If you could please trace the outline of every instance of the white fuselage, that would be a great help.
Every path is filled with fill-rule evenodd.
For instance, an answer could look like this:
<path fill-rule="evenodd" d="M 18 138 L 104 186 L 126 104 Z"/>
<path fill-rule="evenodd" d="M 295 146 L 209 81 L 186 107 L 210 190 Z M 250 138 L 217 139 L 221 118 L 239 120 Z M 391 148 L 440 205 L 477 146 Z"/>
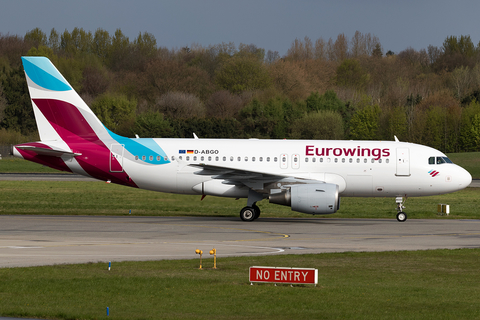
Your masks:
<path fill-rule="evenodd" d="M 190 165 L 200 164 L 258 173 L 314 180 L 337 184 L 340 195 L 349 197 L 424 196 L 447 193 L 465 188 L 471 181 L 471 176 L 466 170 L 452 163 L 429 164 L 429 159 L 438 157 L 447 158 L 444 154 L 432 148 L 411 143 L 380 141 L 319 141 L 297 140 L 255 140 L 197 139 L 153 139 L 165 152 L 170 163 L 159 165 L 139 165 L 144 155 L 148 160 L 149 154 L 128 154 L 125 149 L 123 156 L 123 167 L 141 188 L 165 192 L 189 194 L 203 194 L 194 186 L 214 180 L 214 175 L 196 175 L 202 169 Z M 217 192 L 202 192 L 208 194 L 232 196 L 230 193 L 222 194 L 221 185 L 214 188 Z M 432 174 L 432 170 L 439 173 Z"/>

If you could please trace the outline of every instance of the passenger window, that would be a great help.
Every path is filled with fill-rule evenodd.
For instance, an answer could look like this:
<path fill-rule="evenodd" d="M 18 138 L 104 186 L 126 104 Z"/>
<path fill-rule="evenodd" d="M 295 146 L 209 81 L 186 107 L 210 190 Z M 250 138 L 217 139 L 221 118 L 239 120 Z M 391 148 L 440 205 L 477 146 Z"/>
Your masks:
<path fill-rule="evenodd" d="M 186 156 L 186 161 L 189 161 L 190 159 L 190 157 L 188 156 Z"/>
<path fill-rule="evenodd" d="M 224 156 L 223 159 L 223 161 L 226 161 L 226 156 Z"/>
<path fill-rule="evenodd" d="M 145 161 L 146 160 L 146 156 L 142 156 L 142 160 Z"/>
<path fill-rule="evenodd" d="M 210 155 L 208 158 L 208 161 L 211 161 L 212 159 L 212 157 Z"/>
<path fill-rule="evenodd" d="M 259 161 L 262 162 L 263 161 L 263 157 L 259 157 Z"/>
<path fill-rule="evenodd" d="M 387 163 L 389 163 L 389 159 L 388 158 L 384 161 Z"/>
<path fill-rule="evenodd" d="M 179 156 L 179 160 L 182 160 L 182 156 Z"/>
<path fill-rule="evenodd" d="M 382 163 L 382 159 L 377 160 L 380 162 L 378 163 Z"/>
<path fill-rule="evenodd" d="M 219 157 L 217 155 L 215 158 L 215 161 L 219 161 Z"/>
<path fill-rule="evenodd" d="M 241 161 L 241 157 L 238 157 L 237 160 L 238 161 L 240 162 Z"/>
<path fill-rule="evenodd" d="M 342 163 L 345 163 L 345 158 L 342 158 Z"/>
<path fill-rule="evenodd" d="M 160 161 L 162 159 L 160 158 L 162 157 L 158 156 L 156 157 L 157 161 Z M 166 160 L 166 159 L 165 158 L 165 160 Z"/>
<path fill-rule="evenodd" d="M 282 162 L 286 162 L 286 157 L 282 157 Z"/>
<path fill-rule="evenodd" d="M 270 162 L 270 157 L 267 157 L 266 160 L 268 162 Z"/>
<path fill-rule="evenodd" d="M 316 158 L 314 158 L 313 157 L 312 162 L 316 162 Z M 320 159 L 320 163 L 321 161 L 323 159 Z"/>
<path fill-rule="evenodd" d="M 204 156 L 201 156 L 200 160 L 203 161 L 204 161 Z"/>
<path fill-rule="evenodd" d="M 364 163 L 367 163 L 367 158 L 364 158 Z"/>
<path fill-rule="evenodd" d="M 351 158 L 349 158 L 349 162 L 352 163 L 353 161 L 353 159 Z"/>
<path fill-rule="evenodd" d="M 234 157 L 232 155 L 230 158 L 230 161 L 234 161 Z"/>
<path fill-rule="evenodd" d="M 172 161 L 175 161 L 175 156 L 173 156 L 171 157 Z"/>
<path fill-rule="evenodd" d="M 308 162 L 309 159 L 307 158 L 309 157 L 305 158 L 305 162 Z"/>
<path fill-rule="evenodd" d="M 371 163 L 374 163 L 375 159 L 373 157 L 371 160 Z"/>
<path fill-rule="evenodd" d="M 360 158 L 357 158 L 357 161 L 355 162 L 360 163 Z"/>
<path fill-rule="evenodd" d="M 139 157 L 137 156 L 135 156 L 135 160 L 138 160 Z"/>
<path fill-rule="evenodd" d="M 193 161 L 197 161 L 197 156 L 194 156 L 193 159 Z"/>
<path fill-rule="evenodd" d="M 152 161 L 153 161 L 153 156 L 151 156 L 153 155 L 149 156 L 149 160 Z"/>
<path fill-rule="evenodd" d="M 274 162 L 277 162 L 278 160 L 278 158 L 276 157 L 274 157 Z"/>
<path fill-rule="evenodd" d="M 246 163 L 248 161 L 248 157 L 246 155 L 245 159 Z"/>

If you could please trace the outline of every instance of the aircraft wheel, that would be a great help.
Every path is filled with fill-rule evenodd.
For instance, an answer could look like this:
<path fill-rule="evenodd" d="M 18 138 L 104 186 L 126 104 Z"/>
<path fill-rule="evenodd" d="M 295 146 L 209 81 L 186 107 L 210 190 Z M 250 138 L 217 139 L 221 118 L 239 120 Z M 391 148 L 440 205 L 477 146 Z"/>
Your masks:
<path fill-rule="evenodd" d="M 254 220 L 258 219 L 260 215 L 261 212 L 259 207 L 255 204 L 251 207 L 255 210 L 255 215 Z"/>
<path fill-rule="evenodd" d="M 407 220 L 407 216 L 405 212 L 404 214 L 403 210 L 402 212 L 397 213 L 397 216 L 396 217 L 399 222 L 405 222 Z"/>
<path fill-rule="evenodd" d="M 245 207 L 240 211 L 240 218 L 244 221 L 252 221 L 255 219 L 256 213 L 255 209 L 252 207 L 247 207 L 249 206 Z"/>

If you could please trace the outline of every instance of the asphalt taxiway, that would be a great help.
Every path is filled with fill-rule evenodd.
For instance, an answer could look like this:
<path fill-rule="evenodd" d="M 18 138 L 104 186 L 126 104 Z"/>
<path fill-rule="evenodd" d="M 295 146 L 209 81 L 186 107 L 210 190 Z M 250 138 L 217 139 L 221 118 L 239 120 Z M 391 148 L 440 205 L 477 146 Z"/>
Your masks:
<path fill-rule="evenodd" d="M 168 217 L 110 216 L 0 216 L 0 267 L 16 267 L 74 263 L 130 261 L 198 258 L 194 251 L 199 248 L 205 252 L 204 258 L 208 258 L 209 249 L 216 248 L 218 258 L 229 256 L 242 256 L 358 251 L 423 250 L 445 248 L 480 248 L 480 220 L 424 219 L 411 219 L 403 223 L 397 222 L 395 218 L 387 219 L 283 218 L 260 218 L 253 222 L 242 222 L 239 218 L 229 217 Z"/>

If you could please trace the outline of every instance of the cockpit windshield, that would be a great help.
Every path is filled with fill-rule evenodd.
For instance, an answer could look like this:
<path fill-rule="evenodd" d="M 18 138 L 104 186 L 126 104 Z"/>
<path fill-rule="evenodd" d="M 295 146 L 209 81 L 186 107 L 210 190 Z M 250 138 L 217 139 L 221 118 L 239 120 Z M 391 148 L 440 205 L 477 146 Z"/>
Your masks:
<path fill-rule="evenodd" d="M 447 157 L 430 157 L 429 160 L 429 164 L 437 164 L 450 163 L 454 163 Z"/>

